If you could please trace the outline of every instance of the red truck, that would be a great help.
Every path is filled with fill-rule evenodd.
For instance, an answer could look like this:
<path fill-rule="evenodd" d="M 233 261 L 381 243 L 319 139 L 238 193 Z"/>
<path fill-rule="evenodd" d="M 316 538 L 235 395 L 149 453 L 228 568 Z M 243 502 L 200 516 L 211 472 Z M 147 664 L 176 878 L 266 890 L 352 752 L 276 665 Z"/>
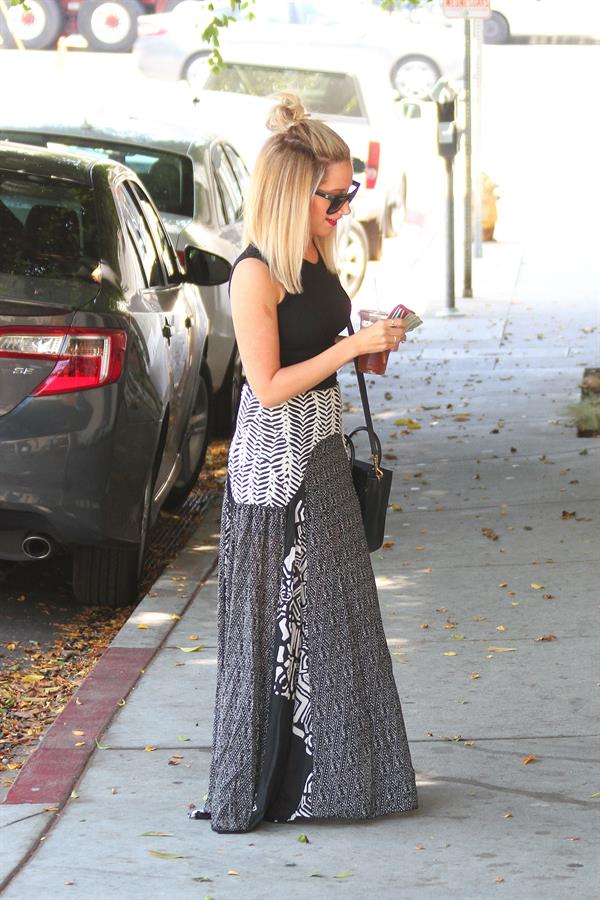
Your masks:
<path fill-rule="evenodd" d="M 55 46 L 60 35 L 80 34 L 87 40 L 89 48 L 99 51 L 128 51 L 134 43 L 137 32 L 137 17 L 142 14 L 170 11 L 182 0 L 25 0 L 25 5 L 9 6 L 9 0 L 5 0 L 6 17 L 0 4 L 0 35 L 3 47 L 15 47 L 15 38 L 28 48 L 43 49 Z"/>

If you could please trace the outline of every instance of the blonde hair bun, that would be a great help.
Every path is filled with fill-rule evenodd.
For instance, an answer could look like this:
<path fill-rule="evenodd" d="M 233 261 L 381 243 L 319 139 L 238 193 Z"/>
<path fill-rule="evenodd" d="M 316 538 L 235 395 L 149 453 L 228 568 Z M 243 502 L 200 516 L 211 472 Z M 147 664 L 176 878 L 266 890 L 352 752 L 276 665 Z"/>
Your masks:
<path fill-rule="evenodd" d="M 298 95 L 292 92 L 281 92 L 274 96 L 279 101 L 270 113 L 266 123 L 269 130 L 275 133 L 285 133 L 291 128 L 305 121 L 309 118 L 309 114 L 303 104 Z"/>

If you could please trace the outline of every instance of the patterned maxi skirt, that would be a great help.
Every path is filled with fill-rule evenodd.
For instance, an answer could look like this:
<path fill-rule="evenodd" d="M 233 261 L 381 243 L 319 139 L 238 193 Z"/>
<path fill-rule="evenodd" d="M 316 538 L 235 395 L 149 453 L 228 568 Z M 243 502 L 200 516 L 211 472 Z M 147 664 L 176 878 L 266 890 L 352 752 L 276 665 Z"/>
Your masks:
<path fill-rule="evenodd" d="M 202 817 L 211 818 L 211 827 L 217 832 L 246 832 L 263 820 L 283 822 L 309 818 L 368 818 L 383 814 L 413 810 L 417 807 L 415 780 L 402 713 L 381 618 L 374 577 L 342 436 L 340 387 L 309 391 L 273 408 L 263 408 L 245 384 L 230 455 L 223 508 L 219 567 L 217 680 L 212 757 L 207 802 Z"/>

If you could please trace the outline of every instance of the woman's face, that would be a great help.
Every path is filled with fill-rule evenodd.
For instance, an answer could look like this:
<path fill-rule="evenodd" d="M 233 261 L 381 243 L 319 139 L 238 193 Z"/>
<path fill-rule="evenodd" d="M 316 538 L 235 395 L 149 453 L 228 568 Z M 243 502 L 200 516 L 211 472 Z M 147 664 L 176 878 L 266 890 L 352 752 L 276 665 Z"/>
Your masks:
<path fill-rule="evenodd" d="M 330 205 L 330 200 L 314 194 L 311 201 L 310 220 L 311 238 L 318 237 L 327 237 L 336 226 L 337 221 L 344 215 L 349 214 L 350 208 L 347 202 L 338 211 L 328 216 L 326 211 Z M 318 189 L 330 194 L 345 194 L 349 192 L 352 186 L 353 169 L 350 161 L 330 163 L 322 180 L 318 186 Z"/>

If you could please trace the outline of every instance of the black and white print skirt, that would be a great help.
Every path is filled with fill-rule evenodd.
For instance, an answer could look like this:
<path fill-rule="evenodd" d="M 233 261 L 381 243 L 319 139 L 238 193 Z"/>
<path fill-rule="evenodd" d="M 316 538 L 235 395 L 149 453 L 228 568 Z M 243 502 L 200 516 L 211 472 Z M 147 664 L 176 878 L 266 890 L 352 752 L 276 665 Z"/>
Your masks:
<path fill-rule="evenodd" d="M 229 455 L 227 485 L 223 504 L 219 568 L 217 679 L 212 756 L 207 803 L 190 817 L 211 818 L 211 827 L 217 832 L 246 832 L 263 820 L 282 822 L 321 818 L 368 818 L 388 813 L 414 810 L 417 806 L 415 779 L 399 700 L 382 623 L 374 577 L 343 440 L 339 387 L 309 391 L 269 410 L 262 407 L 246 384 Z"/>

